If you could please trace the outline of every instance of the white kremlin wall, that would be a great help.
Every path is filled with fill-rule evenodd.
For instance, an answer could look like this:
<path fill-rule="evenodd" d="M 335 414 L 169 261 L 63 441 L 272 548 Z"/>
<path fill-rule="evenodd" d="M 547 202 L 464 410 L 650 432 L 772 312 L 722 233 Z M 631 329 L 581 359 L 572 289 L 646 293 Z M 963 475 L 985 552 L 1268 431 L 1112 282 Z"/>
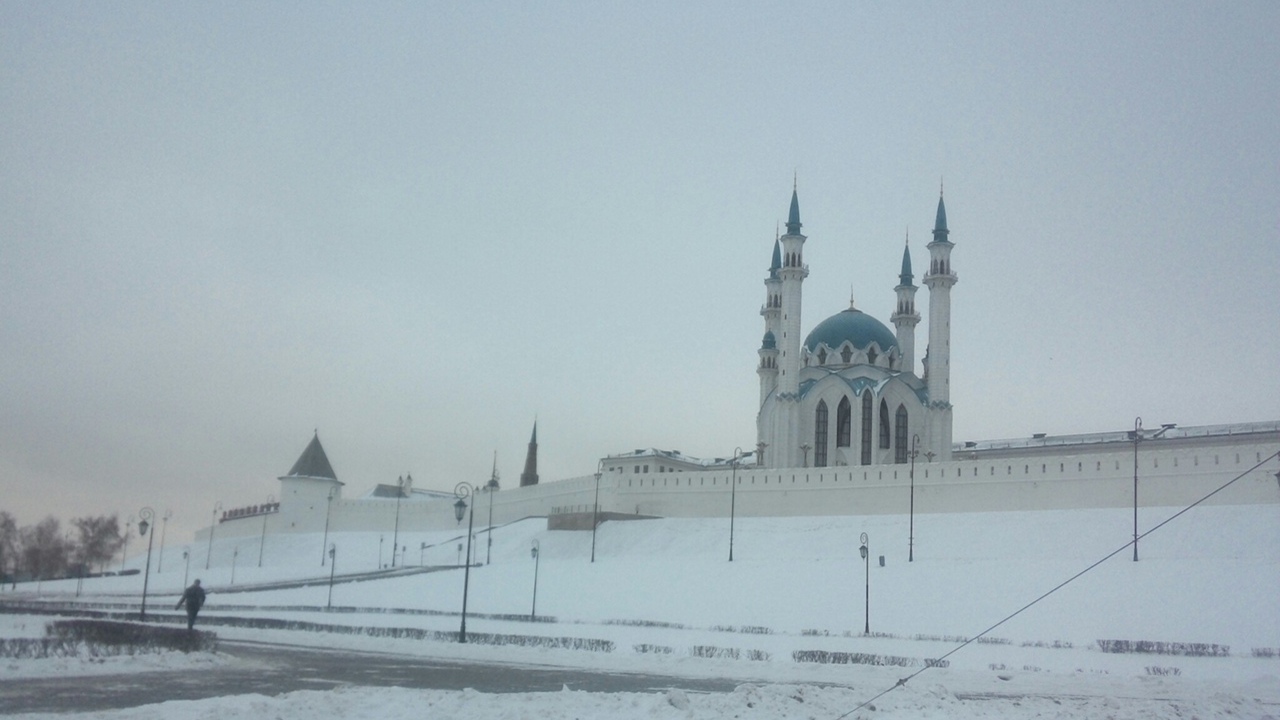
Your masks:
<path fill-rule="evenodd" d="M 732 470 L 651 473 L 607 472 L 599 480 L 600 513 L 674 517 L 729 517 L 732 499 L 737 516 L 797 516 L 907 514 L 911 500 L 911 465 L 779 469 L 737 468 L 735 498 L 731 498 Z M 1088 448 L 1064 449 L 1055 454 L 915 463 L 914 510 L 919 513 L 971 512 L 1126 507 L 1133 505 L 1134 452 L 1132 443 L 1110 443 L 1106 452 L 1088 452 Z M 1279 434 L 1272 432 L 1197 444 L 1142 442 L 1138 454 L 1138 505 L 1145 507 L 1186 506 L 1239 475 L 1245 476 L 1209 500 L 1213 504 L 1280 504 Z M 323 532 L 327 513 L 329 532 L 392 530 L 398 520 L 402 533 L 457 527 L 452 499 L 403 499 L 385 498 L 335 499 L 330 506 L 326 496 L 333 482 L 282 477 L 280 511 L 265 515 L 267 533 Z M 475 494 L 476 527 L 488 527 L 490 505 L 495 526 L 524 518 L 591 511 L 596 491 L 595 475 Z M 224 520 L 217 526 L 216 537 L 256 536 L 263 532 L 263 515 Z M 197 539 L 208 539 L 208 528 L 197 534 Z"/>

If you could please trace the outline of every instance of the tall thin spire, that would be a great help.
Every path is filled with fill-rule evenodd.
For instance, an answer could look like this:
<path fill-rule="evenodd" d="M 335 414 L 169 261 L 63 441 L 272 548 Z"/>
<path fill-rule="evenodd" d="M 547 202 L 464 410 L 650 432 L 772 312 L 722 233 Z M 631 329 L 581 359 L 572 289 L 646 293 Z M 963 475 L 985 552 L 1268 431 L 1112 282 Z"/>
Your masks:
<path fill-rule="evenodd" d="M 913 274 L 909 250 L 909 227 L 907 233 L 907 238 L 904 244 L 904 251 L 900 274 L 900 285 L 907 286 L 911 285 L 913 281 Z"/>
<path fill-rule="evenodd" d="M 798 201 L 798 190 L 793 185 L 793 194 L 791 200 L 789 211 L 789 216 L 786 225 L 789 235 L 799 235 L 802 224 L 801 225 Z"/>
<path fill-rule="evenodd" d="M 949 231 L 947 227 L 947 222 L 945 206 L 943 199 L 942 193 L 940 188 L 940 194 L 933 233 L 934 237 L 934 242 L 948 242 L 948 237 Z"/>
<path fill-rule="evenodd" d="M 524 470 L 520 477 L 520 486 L 523 487 L 538 484 L 537 461 L 537 421 L 535 420 L 530 442 L 528 448 Z"/>

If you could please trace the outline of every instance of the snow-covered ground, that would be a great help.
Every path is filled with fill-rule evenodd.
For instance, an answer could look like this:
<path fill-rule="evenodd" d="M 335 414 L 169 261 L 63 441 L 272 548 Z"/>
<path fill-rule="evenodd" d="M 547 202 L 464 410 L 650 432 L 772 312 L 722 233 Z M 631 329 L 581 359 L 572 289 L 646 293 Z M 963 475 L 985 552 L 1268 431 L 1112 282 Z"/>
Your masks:
<path fill-rule="evenodd" d="M 473 692 L 359 689 L 173 703 L 101 715 L 105 717 L 366 717 L 422 716 L 485 718 L 531 717 L 696 718 L 729 717 L 838 717 L 915 672 L 924 672 L 850 717 L 1145 717 L 1280 716 L 1280 505 L 1198 507 L 1141 541 L 1139 563 L 1129 548 L 948 658 L 948 668 L 923 669 L 925 659 L 941 657 L 1130 540 L 1132 512 L 1108 510 L 929 515 L 915 517 L 915 562 L 908 563 L 908 517 L 738 518 L 734 530 L 734 561 L 729 564 L 729 522 L 723 518 L 609 522 L 599 528 L 593 564 L 590 532 L 547 532 L 544 521 L 530 520 L 495 529 L 491 562 L 470 572 L 468 632 L 606 640 L 611 652 L 389 639 L 364 635 L 208 626 L 225 639 L 246 638 L 438 657 L 695 676 L 740 678 L 745 685 L 734 693 L 492 695 Z M 269 617 L 336 625 L 457 631 L 463 579 L 461 569 L 333 585 L 332 605 L 367 611 L 325 613 L 329 586 L 230 593 L 255 583 L 304 578 L 327 580 L 319 535 L 267 536 L 258 568 L 259 538 L 215 539 L 209 570 L 204 569 L 207 546 L 189 545 L 191 568 L 182 561 L 182 546 L 168 546 L 162 572 L 152 571 L 150 612 L 171 612 L 187 570 L 212 590 L 204 615 Z M 392 533 L 330 534 L 337 547 L 337 573 L 372 571 L 389 562 Z M 405 533 L 398 538 L 409 566 L 457 564 L 460 533 Z M 79 602 L 111 605 L 138 601 L 141 575 L 85 580 Z M 1220 646 L 1216 657 L 1102 652 L 1100 639 Z M 796 662 L 796 652 L 863 654 L 861 659 L 899 659 L 909 667 Z M 533 601 L 535 539 L 539 544 L 537 614 L 556 622 L 530 622 L 484 615 L 528 615 Z M 75 599 L 74 580 L 41 583 L 42 599 Z M 1139 524 L 1144 531 L 1177 510 L 1142 509 Z M 0 593 L 0 599 L 37 596 L 34 583 Z M 869 534 L 870 568 L 858 555 L 861 532 Z M 479 533 L 475 556 L 485 562 L 484 535 Z M 369 612 L 389 608 L 438 614 Z M 133 555 L 126 565 L 140 568 L 146 558 Z M 0 624 L 0 638 L 22 632 Z M 33 669 L 0 670 L 0 679 Z M 872 637 L 862 636 L 868 609 Z M 862 600 L 869 581 L 870 607 Z"/>

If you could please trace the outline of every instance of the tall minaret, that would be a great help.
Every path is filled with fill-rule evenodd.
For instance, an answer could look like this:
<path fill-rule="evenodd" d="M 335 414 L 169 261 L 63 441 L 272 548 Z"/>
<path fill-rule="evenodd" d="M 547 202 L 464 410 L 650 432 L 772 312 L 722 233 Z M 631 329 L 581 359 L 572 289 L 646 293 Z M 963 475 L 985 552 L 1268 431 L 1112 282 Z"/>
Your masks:
<path fill-rule="evenodd" d="M 897 296 L 897 306 L 890 318 L 896 329 L 896 337 L 901 355 L 899 371 L 914 373 L 914 330 L 921 318 L 915 308 L 915 296 L 918 288 L 914 285 L 909 248 L 909 235 L 907 245 L 904 249 L 899 284 L 895 289 Z"/>
<path fill-rule="evenodd" d="M 780 325 L 781 307 L 781 289 L 782 281 L 778 274 L 781 266 L 780 240 L 776 237 L 769 274 L 765 281 L 766 291 L 766 302 L 759 313 L 765 318 L 765 333 L 758 353 L 760 360 L 758 370 L 761 382 L 760 391 L 760 405 L 762 408 L 769 395 L 777 386 L 778 369 L 777 360 L 778 353 L 777 338 L 781 331 Z M 758 435 L 762 440 L 767 433 L 764 428 L 758 428 Z"/>
<path fill-rule="evenodd" d="M 799 388 L 801 333 L 802 284 L 809 271 L 803 260 L 803 247 L 806 237 L 800 233 L 801 227 L 797 191 L 794 185 L 786 226 L 787 232 L 780 238 L 782 261 L 778 274 L 781 279 L 781 301 L 780 336 L 776 338 L 778 347 L 777 422 L 771 447 L 771 460 L 768 465 L 774 467 L 799 467 L 802 463 L 801 452 Z"/>
<path fill-rule="evenodd" d="M 524 487 L 538 484 L 539 479 L 537 471 L 537 424 L 535 420 L 533 428 L 531 439 L 528 445 L 528 450 L 524 470 L 520 477 L 520 486 Z"/>
<path fill-rule="evenodd" d="M 927 247 L 930 253 L 930 269 L 922 281 L 930 289 L 929 308 L 929 343 L 927 355 L 927 389 L 929 397 L 929 437 L 926 442 L 941 461 L 951 459 L 952 427 L 952 406 L 949 399 L 950 323 L 951 316 L 950 289 L 959 280 L 950 267 L 950 253 L 954 246 L 949 240 L 945 209 L 941 191 L 932 239 Z"/>

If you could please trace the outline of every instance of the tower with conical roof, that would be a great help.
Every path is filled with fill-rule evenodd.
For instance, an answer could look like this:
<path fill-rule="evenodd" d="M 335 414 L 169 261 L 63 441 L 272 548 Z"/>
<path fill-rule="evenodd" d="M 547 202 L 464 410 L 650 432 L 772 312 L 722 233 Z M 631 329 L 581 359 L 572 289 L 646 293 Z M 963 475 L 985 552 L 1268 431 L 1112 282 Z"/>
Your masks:
<path fill-rule="evenodd" d="M 329 509 L 334 501 L 340 500 L 343 483 L 339 481 L 319 440 L 317 431 L 310 442 L 286 475 L 280 477 L 280 508 L 282 526 L 301 532 L 313 530 L 318 532 L 326 523 Z"/>
<path fill-rule="evenodd" d="M 537 422 L 535 421 L 530 442 L 529 442 L 524 470 L 520 477 L 520 487 L 537 485 L 539 481 L 539 477 L 537 471 Z"/>
<path fill-rule="evenodd" d="M 925 442 L 940 460 L 949 460 L 951 456 L 952 432 L 952 407 L 949 397 L 950 326 L 951 314 L 950 289 L 958 280 L 951 267 L 950 256 L 954 244 L 950 241 L 944 202 L 940 191 L 932 242 L 927 245 L 930 255 L 930 267 L 922 282 L 929 288 L 929 341 L 927 353 L 927 365 L 925 369 L 929 402 L 929 436 Z"/>
<path fill-rule="evenodd" d="M 895 288 L 897 299 L 896 308 L 890 319 L 895 327 L 898 347 L 901 354 L 899 369 L 908 372 L 914 372 L 914 331 L 921 318 L 915 307 L 915 296 L 918 288 L 914 285 L 909 246 L 909 235 L 904 250 L 900 274 L 900 282 Z"/>

